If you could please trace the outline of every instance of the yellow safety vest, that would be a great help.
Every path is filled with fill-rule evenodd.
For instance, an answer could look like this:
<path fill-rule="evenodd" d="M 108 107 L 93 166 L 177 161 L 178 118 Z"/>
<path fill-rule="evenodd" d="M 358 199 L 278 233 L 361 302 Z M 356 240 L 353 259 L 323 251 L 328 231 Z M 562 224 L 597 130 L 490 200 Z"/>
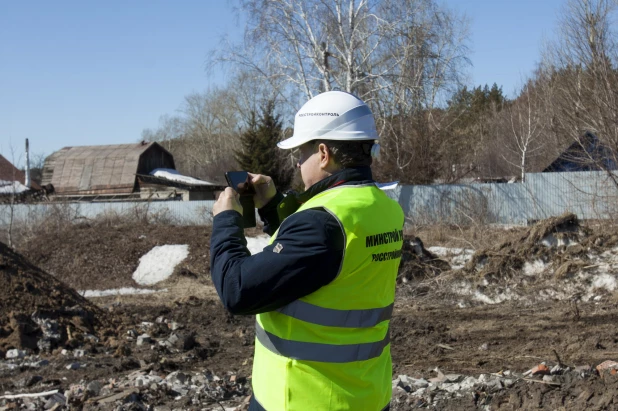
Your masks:
<path fill-rule="evenodd" d="M 338 220 L 345 234 L 345 250 L 339 274 L 332 282 L 316 291 L 277 310 L 257 315 L 255 353 L 252 382 L 255 400 L 268 411 L 291 410 L 362 410 L 379 411 L 389 405 L 392 393 L 391 381 L 392 369 L 390 350 L 389 327 L 394 301 L 397 274 L 403 241 L 404 216 L 401 207 L 374 185 L 342 186 L 327 190 L 315 196 L 299 208 L 297 212 L 321 206 Z M 276 241 L 277 232 L 270 241 Z"/>

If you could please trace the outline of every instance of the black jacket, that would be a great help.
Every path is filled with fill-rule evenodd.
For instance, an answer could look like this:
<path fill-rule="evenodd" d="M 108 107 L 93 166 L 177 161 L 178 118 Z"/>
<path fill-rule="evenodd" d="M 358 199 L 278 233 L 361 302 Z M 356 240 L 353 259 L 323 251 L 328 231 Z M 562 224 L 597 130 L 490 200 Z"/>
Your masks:
<path fill-rule="evenodd" d="M 345 248 L 343 231 L 336 219 L 322 208 L 310 209 L 293 214 L 302 204 L 317 194 L 331 187 L 346 184 L 365 184 L 372 181 L 371 171 L 368 166 L 343 170 L 317 183 L 304 193 L 288 195 L 285 199 L 279 192 L 259 213 L 265 225 L 264 231 L 271 236 L 279 227 L 276 250 L 272 244 L 266 247 L 263 252 L 250 255 L 242 226 L 242 216 L 236 211 L 225 211 L 214 217 L 211 241 L 211 274 L 214 285 L 226 309 L 235 314 L 256 314 L 275 310 L 317 290 L 330 282 L 337 276 Z M 281 219 L 288 216 L 279 228 Z"/>

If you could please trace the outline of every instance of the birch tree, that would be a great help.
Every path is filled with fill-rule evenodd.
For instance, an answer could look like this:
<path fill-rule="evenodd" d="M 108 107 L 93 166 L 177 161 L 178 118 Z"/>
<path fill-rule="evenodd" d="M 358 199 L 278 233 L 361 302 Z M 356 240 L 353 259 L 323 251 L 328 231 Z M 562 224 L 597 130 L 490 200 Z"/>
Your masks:
<path fill-rule="evenodd" d="M 618 0 L 569 0 L 563 12 L 558 39 L 547 46 L 543 58 L 542 66 L 547 107 L 551 109 L 551 127 L 556 133 L 565 135 L 581 146 L 581 153 L 588 157 L 581 160 L 594 168 L 608 171 L 608 176 L 618 188 L 618 179 L 610 171 L 618 165 L 618 45 L 616 27 Z M 586 132 L 592 132 L 597 136 L 602 146 L 600 150 L 589 151 Z"/>
<path fill-rule="evenodd" d="M 445 102 L 445 97 L 461 85 L 468 62 L 467 55 L 468 25 L 465 18 L 431 0 L 237 0 L 239 8 L 247 18 L 244 43 L 237 45 L 226 42 L 213 52 L 210 61 L 211 66 L 220 63 L 250 71 L 266 80 L 276 93 L 294 107 L 321 92 L 337 89 L 353 93 L 367 102 L 373 109 L 382 139 L 386 160 L 392 163 L 395 173 L 404 174 L 418 158 L 420 142 L 415 139 L 432 139 L 432 134 L 410 132 L 411 127 L 422 128 L 433 132 L 443 127 L 431 112 Z"/>
<path fill-rule="evenodd" d="M 505 119 L 506 127 L 501 128 L 506 135 L 505 146 L 507 153 L 502 155 L 503 159 L 508 162 L 519 170 L 520 177 L 522 182 L 525 180 L 531 158 L 535 156 L 544 146 L 543 138 L 545 134 L 546 122 L 545 124 L 546 117 L 542 99 L 537 94 L 537 90 L 528 83 L 523 88 L 518 98 L 513 102 L 507 106 L 503 113 Z M 516 161 L 510 159 L 514 157 Z"/>

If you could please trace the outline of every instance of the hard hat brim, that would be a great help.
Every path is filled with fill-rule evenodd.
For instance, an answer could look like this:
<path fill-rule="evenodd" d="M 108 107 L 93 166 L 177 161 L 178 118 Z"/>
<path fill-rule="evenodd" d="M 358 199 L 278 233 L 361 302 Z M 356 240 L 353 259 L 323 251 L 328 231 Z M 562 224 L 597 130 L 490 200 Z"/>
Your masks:
<path fill-rule="evenodd" d="M 282 149 L 292 149 L 300 146 L 308 142 L 309 141 L 313 140 L 313 138 L 305 138 L 294 136 L 284 140 L 277 143 L 277 146 Z"/>
<path fill-rule="evenodd" d="M 358 141 L 379 140 L 379 136 L 375 133 L 369 134 L 365 132 L 334 132 L 321 136 L 293 136 L 278 143 L 277 146 L 282 149 L 291 149 L 296 148 L 308 142 L 315 140 L 349 141 Z"/>

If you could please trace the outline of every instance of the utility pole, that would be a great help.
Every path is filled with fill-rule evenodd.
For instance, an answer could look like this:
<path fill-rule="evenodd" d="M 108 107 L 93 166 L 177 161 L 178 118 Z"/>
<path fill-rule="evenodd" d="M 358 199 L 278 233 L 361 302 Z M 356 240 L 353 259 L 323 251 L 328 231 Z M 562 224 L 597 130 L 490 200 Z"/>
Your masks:
<path fill-rule="evenodd" d="M 31 187 L 30 169 L 29 154 L 29 141 L 27 138 L 25 141 L 25 150 L 26 160 L 25 175 L 25 179 L 24 184 L 29 190 Z"/>

